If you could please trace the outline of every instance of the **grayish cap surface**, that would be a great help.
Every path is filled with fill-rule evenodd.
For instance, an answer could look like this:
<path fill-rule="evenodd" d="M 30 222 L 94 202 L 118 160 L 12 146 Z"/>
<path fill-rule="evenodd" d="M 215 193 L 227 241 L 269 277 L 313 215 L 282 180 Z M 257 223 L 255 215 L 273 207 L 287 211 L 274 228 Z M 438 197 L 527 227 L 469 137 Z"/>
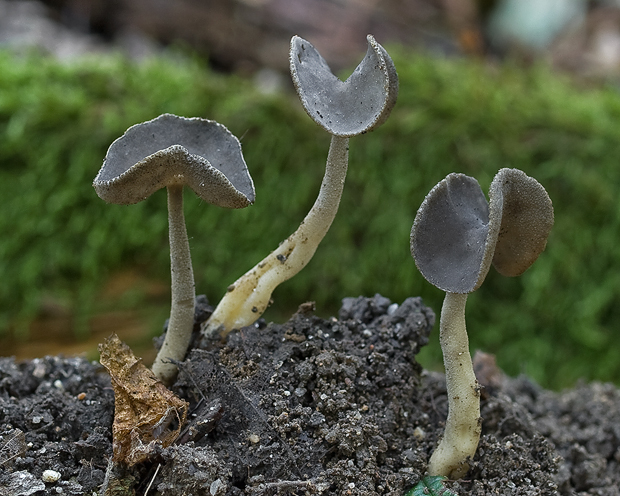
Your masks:
<path fill-rule="evenodd" d="M 418 268 L 424 277 L 435 286 L 445 291 L 455 293 L 470 293 L 479 287 L 489 270 L 493 253 L 498 225 L 490 232 L 489 207 L 485 196 L 476 180 L 463 174 L 452 173 L 434 187 L 425 198 L 416 215 L 411 234 L 411 252 Z"/>
<path fill-rule="evenodd" d="M 95 179 L 93 185 L 98 195 L 107 202 L 121 204 L 132 204 L 143 200 L 159 189 L 170 185 L 183 184 L 194 190 L 198 196 L 207 202 L 227 208 L 242 208 L 254 202 L 255 196 L 254 186 L 243 157 L 239 140 L 223 125 L 207 119 L 179 117 L 171 114 L 164 114 L 152 120 L 132 126 L 109 147 L 103 165 Z"/>
<path fill-rule="evenodd" d="M 539 182 L 517 169 L 504 168 L 497 173 L 490 187 L 490 210 L 501 210 L 501 225 L 493 259 L 493 266 L 504 276 L 517 276 L 521 274 L 531 266 L 545 248 L 548 236 L 554 223 L 554 215 L 552 203 L 545 189 Z"/>
<path fill-rule="evenodd" d="M 554 219 L 552 203 L 544 187 L 534 179 L 517 169 L 501 169 L 494 178 L 490 188 L 490 202 L 488 203 L 478 183 L 474 178 L 461 174 L 450 174 L 430 191 L 417 212 L 411 232 L 411 253 L 421 274 L 432 284 L 445 291 L 455 293 L 469 293 L 480 287 L 492 263 L 503 276 L 517 276 L 524 272 L 538 257 L 545 247 Z"/>
<path fill-rule="evenodd" d="M 368 49 L 365 57 L 348 79 L 343 82 L 332 73 L 328 65 L 311 43 L 295 35 L 291 40 L 290 51 L 290 70 L 294 84 L 305 110 L 314 121 L 334 136 L 350 137 L 372 130 L 380 125 L 386 120 L 395 104 L 398 93 L 398 77 L 392 60 L 383 47 L 375 41 L 374 37 L 367 35 Z"/>

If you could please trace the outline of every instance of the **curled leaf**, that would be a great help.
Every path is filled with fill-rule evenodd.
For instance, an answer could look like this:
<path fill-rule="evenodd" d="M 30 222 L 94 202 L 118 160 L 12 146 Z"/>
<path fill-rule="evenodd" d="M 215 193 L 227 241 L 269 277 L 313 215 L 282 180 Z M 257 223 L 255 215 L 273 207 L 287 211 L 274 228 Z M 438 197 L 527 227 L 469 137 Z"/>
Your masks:
<path fill-rule="evenodd" d="M 146 460 L 153 454 L 157 444 L 163 448 L 172 444 L 178 436 L 187 416 L 188 403 L 178 397 L 164 386 L 153 374 L 116 335 L 112 335 L 99 345 L 100 362 L 109 372 L 115 396 L 115 411 L 113 427 L 113 460 L 131 466 Z"/>

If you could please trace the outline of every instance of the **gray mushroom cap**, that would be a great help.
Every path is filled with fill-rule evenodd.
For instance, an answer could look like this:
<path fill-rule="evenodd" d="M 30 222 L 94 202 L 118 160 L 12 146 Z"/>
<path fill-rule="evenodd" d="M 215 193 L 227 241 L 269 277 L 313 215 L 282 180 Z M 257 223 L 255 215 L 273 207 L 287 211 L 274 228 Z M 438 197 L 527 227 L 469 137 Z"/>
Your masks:
<path fill-rule="evenodd" d="M 430 283 L 447 292 L 464 294 L 474 291 L 482 284 L 492 263 L 503 276 L 519 276 L 534 262 L 545 247 L 547 238 L 553 224 L 553 207 L 547 193 L 542 185 L 518 169 L 501 169 L 494 178 L 490 188 L 490 204 L 486 199 L 478 183 L 474 178 L 461 174 L 450 174 L 430 191 L 417 212 L 411 232 L 411 253 L 420 272 Z"/>
<path fill-rule="evenodd" d="M 478 183 L 475 179 L 463 174 L 452 173 L 434 187 L 425 198 L 416 215 L 411 233 L 411 252 L 417 266 L 421 273 L 430 283 L 447 292 L 458 293 L 469 293 L 477 289 L 488 273 L 499 226 L 491 226 L 495 232 L 489 230 L 489 205 Z"/>
<path fill-rule="evenodd" d="M 497 173 L 492 182 L 489 192 L 491 210 L 501 210 L 501 224 L 493 258 L 493 266 L 504 276 L 517 276 L 521 274 L 531 266 L 545 248 L 548 236 L 554 223 L 554 215 L 552 203 L 545 189 L 539 182 L 517 169 L 504 168 Z"/>
<path fill-rule="evenodd" d="M 130 204 L 140 202 L 159 189 L 171 185 L 186 185 L 205 201 L 222 207 L 241 208 L 253 203 L 255 196 L 254 186 L 243 157 L 239 140 L 223 125 L 207 119 L 179 117 L 171 114 L 164 114 L 152 120 L 131 127 L 109 147 L 103 164 L 93 183 L 98 196 L 109 203 Z"/>
<path fill-rule="evenodd" d="M 312 44 L 296 35 L 292 38 L 290 48 L 290 70 L 295 87 L 305 110 L 313 120 L 331 134 L 340 137 L 350 137 L 367 132 L 381 125 L 388 117 L 396 101 L 398 93 L 398 77 L 392 60 L 383 47 L 375 41 L 373 36 L 367 35 L 368 47 L 366 55 L 350 77 L 343 82 L 333 74 L 326 62 Z"/>

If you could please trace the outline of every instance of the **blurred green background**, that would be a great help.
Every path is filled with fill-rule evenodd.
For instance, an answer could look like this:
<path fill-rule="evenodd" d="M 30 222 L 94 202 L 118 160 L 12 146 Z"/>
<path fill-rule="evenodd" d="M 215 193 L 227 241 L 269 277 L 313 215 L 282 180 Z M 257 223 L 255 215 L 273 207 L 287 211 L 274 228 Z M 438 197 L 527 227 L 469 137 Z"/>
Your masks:
<path fill-rule="evenodd" d="M 283 322 L 303 301 L 316 301 L 319 316 L 336 316 L 342 297 L 380 293 L 396 302 L 419 295 L 439 314 L 443 294 L 427 283 L 417 271 L 409 251 L 409 234 L 416 211 L 428 191 L 451 171 L 475 176 L 485 192 L 500 167 L 517 167 L 546 186 L 554 205 L 556 220 L 546 251 L 521 278 L 504 278 L 492 270 L 481 288 L 469 297 L 467 318 L 471 347 L 496 354 L 499 366 L 510 375 L 525 373 L 548 388 L 571 386 L 579 378 L 620 382 L 620 237 L 619 96 L 617 87 L 578 83 L 536 64 L 527 68 L 514 62 L 488 63 L 473 59 L 441 58 L 387 45 L 400 75 L 400 96 L 390 119 L 378 131 L 351 139 L 349 172 L 339 213 L 313 259 L 301 273 L 278 288 L 265 318 Z M 228 285 L 291 234 L 314 202 L 323 173 L 330 138 L 307 117 L 292 90 L 266 96 L 248 79 L 216 73 L 188 55 L 162 56 L 137 63 L 109 54 L 63 64 L 39 55 L 0 54 L 0 330 L 7 353 L 11 343 L 46 334 L 45 323 L 61 316 L 63 332 L 84 339 L 93 335 L 96 316 L 107 315 L 115 328 L 126 315 L 139 331 L 127 341 L 150 348 L 149 338 L 159 333 L 169 308 L 169 259 L 165 192 L 159 192 L 141 204 L 128 206 L 107 205 L 97 197 L 91 185 L 110 143 L 132 125 L 166 112 L 218 120 L 239 137 L 256 187 L 256 205 L 242 210 L 225 210 L 206 204 L 186 190 L 185 211 L 198 292 L 216 304 Z M 441 364 L 436 331 L 419 359 L 430 368 Z"/>

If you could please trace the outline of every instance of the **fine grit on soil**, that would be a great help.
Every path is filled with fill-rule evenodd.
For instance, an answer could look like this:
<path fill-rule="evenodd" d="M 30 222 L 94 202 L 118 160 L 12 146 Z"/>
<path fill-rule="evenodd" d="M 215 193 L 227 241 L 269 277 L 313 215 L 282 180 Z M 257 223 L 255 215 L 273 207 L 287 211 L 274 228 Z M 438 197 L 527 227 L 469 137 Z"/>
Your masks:
<path fill-rule="evenodd" d="M 221 496 L 300 495 L 401 496 L 424 476 L 427 462 L 443 430 L 447 409 L 444 375 L 423 371 L 414 356 L 428 342 L 436 315 L 418 298 L 409 298 L 399 305 L 379 295 L 371 298 L 345 298 L 338 317 L 325 320 L 313 315 L 313 304 L 304 304 L 286 324 L 259 323 L 231 333 L 224 343 L 212 339 L 191 350 L 172 389 L 190 404 L 188 420 L 175 444 L 154 451 L 151 458 L 130 468 L 111 467 L 114 396 L 108 375 L 101 365 L 78 358 L 48 357 L 17 363 L 11 358 L 0 358 L 0 496 L 55 495 L 100 495 L 104 482 L 108 495 L 204 495 Z M 457 495 L 539 495 L 620 496 L 620 391 L 611 384 L 583 384 L 560 393 L 545 391 L 524 377 L 507 379 L 488 355 L 479 354 L 474 360 L 478 377 L 484 388 L 481 405 L 483 428 L 480 444 L 468 474 L 461 481 L 449 481 L 444 485 Z M 207 318 L 211 309 L 204 298 L 199 298 L 196 327 Z"/>

